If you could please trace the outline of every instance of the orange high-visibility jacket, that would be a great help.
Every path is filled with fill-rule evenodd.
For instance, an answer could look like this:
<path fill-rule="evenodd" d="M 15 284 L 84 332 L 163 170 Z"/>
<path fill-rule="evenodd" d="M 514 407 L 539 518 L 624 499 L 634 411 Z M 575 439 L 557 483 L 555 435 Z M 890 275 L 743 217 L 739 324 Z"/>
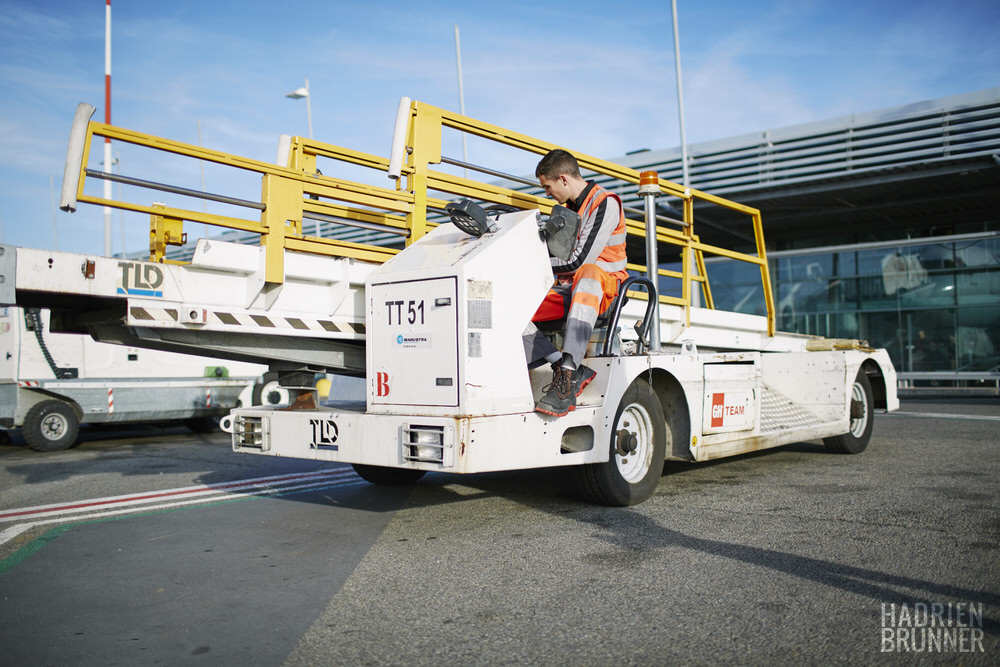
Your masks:
<path fill-rule="evenodd" d="M 626 279 L 626 234 L 625 219 L 620 198 L 615 194 L 589 181 L 587 187 L 574 202 L 567 202 L 567 206 L 577 211 L 582 218 L 575 248 L 567 261 L 553 259 L 553 271 L 558 277 L 573 273 L 581 266 L 588 263 L 594 263 L 603 270 L 621 280 Z"/>

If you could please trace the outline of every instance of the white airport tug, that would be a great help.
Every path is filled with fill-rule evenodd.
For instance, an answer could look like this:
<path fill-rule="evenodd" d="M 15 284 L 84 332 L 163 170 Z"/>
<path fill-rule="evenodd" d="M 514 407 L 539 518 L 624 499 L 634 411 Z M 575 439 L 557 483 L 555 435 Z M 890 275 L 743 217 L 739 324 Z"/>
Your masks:
<path fill-rule="evenodd" d="M 538 210 L 499 214 L 490 231 L 477 238 L 444 223 L 368 274 L 366 285 L 366 405 L 294 410 L 246 408 L 233 411 L 234 451 L 352 463 L 363 477 L 377 483 L 410 483 L 428 471 L 467 473 L 560 466 L 578 466 L 582 490 L 597 503 L 626 506 L 647 499 L 658 483 L 665 459 L 706 460 L 822 437 L 832 449 L 857 454 L 869 443 L 875 406 L 896 408 L 894 371 L 885 350 L 871 350 L 854 341 L 821 341 L 797 335 L 768 335 L 765 318 L 703 309 L 692 311 L 692 326 L 678 327 L 685 317 L 681 307 L 660 306 L 660 326 L 685 338 L 651 351 L 634 335 L 623 341 L 620 330 L 610 332 L 614 344 L 603 350 L 609 332 L 599 331 L 585 363 L 598 373 L 567 416 L 555 418 L 534 411 L 534 405 L 551 373 L 547 367 L 529 372 L 520 337 L 553 280 L 546 245 L 539 233 Z M 615 321 L 643 322 L 648 301 L 631 298 Z"/>

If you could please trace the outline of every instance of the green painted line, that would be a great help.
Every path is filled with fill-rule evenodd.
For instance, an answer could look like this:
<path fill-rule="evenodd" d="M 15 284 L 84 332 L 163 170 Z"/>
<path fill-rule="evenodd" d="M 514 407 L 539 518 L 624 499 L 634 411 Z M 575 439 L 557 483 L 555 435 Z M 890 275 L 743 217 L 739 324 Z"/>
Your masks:
<path fill-rule="evenodd" d="M 3 574 L 26 560 L 44 547 L 56 539 L 71 526 L 69 525 L 61 525 L 52 528 L 47 531 L 41 536 L 22 547 L 13 554 L 0 562 L 0 574 Z"/>

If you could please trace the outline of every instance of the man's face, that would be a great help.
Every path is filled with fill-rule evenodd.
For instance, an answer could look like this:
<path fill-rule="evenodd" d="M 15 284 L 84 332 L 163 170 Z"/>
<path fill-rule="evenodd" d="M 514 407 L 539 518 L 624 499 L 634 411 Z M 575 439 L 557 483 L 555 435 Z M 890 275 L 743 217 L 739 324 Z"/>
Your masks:
<path fill-rule="evenodd" d="M 552 198 L 560 204 L 564 204 L 571 199 L 571 194 L 569 190 L 569 181 L 565 175 L 559 175 L 556 179 L 550 180 L 544 175 L 539 175 L 539 182 L 548 197 Z"/>

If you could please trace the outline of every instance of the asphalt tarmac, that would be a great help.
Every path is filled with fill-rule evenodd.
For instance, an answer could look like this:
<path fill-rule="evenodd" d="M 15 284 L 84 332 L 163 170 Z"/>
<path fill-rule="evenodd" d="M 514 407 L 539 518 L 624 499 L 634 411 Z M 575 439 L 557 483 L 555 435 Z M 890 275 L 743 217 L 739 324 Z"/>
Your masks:
<path fill-rule="evenodd" d="M 410 488 L 374 487 L 358 479 L 348 467 L 231 453 L 226 435 L 194 436 L 177 429 L 90 433 L 75 450 L 39 455 L 16 442 L 0 448 L 0 639 L 6 664 L 58 665 L 169 664 L 254 665 L 593 665 L 911 663 L 994 665 L 1000 655 L 1000 462 L 1000 402 L 995 399 L 905 400 L 899 413 L 877 415 L 872 443 L 861 456 L 834 455 L 814 441 L 706 464 L 669 464 L 653 498 L 633 508 L 599 508 L 582 502 L 564 469 L 465 476 L 432 473 Z"/>

